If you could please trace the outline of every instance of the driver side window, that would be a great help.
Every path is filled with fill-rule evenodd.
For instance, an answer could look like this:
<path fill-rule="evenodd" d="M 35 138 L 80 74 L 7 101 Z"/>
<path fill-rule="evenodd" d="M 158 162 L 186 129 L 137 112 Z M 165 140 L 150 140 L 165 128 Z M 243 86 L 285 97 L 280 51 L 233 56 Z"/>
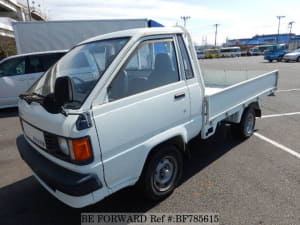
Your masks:
<path fill-rule="evenodd" d="M 112 101 L 143 92 L 155 88 L 179 81 L 179 75 L 174 44 L 172 39 L 168 39 L 164 40 L 148 41 L 142 43 L 137 49 L 129 58 L 110 85 L 108 89 L 108 93 L 109 101 Z"/>

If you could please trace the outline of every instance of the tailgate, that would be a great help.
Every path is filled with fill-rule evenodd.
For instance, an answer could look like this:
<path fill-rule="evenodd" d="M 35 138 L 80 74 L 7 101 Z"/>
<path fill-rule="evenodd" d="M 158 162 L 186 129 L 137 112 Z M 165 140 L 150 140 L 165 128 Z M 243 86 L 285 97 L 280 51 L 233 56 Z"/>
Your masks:
<path fill-rule="evenodd" d="M 238 111 L 240 107 L 244 104 L 248 104 L 254 100 L 258 101 L 263 97 L 271 94 L 277 89 L 278 77 L 278 70 L 269 72 L 230 86 L 224 88 L 218 91 L 205 96 L 206 108 L 206 124 L 215 120 L 219 121 Z"/>

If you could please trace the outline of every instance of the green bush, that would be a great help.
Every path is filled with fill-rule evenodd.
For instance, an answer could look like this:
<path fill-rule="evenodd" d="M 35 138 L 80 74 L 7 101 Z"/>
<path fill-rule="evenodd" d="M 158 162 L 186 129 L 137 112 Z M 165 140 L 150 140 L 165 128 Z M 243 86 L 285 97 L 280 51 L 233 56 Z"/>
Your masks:
<path fill-rule="evenodd" d="M 17 54 L 15 40 L 13 38 L 3 37 L 0 36 L 0 60 L 2 60 L 2 59 L 12 55 L 16 55 Z"/>

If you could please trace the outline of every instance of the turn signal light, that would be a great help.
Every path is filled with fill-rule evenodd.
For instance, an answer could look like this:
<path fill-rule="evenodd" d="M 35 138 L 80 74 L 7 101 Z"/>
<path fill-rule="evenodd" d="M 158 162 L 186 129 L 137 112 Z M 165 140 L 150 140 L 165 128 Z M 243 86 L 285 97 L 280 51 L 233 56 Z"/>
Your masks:
<path fill-rule="evenodd" d="M 92 158 L 92 151 L 89 138 L 85 138 L 81 139 L 71 140 L 71 142 L 72 150 L 71 155 L 74 160 L 79 161 L 87 160 Z"/>

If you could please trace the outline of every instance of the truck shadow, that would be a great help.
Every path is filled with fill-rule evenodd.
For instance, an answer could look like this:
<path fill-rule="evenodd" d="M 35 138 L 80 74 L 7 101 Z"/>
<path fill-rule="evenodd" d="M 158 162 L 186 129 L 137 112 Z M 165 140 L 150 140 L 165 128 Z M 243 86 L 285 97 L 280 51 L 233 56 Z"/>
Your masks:
<path fill-rule="evenodd" d="M 98 203 L 81 209 L 76 209 L 68 207 L 56 199 L 39 185 L 33 176 L 24 179 L 0 189 L 0 216 L 2 223 L 7 225 L 14 224 L 80 224 L 80 212 L 137 212 L 144 213 L 156 206 L 158 203 L 146 201 L 136 189 L 135 187 L 126 188 L 110 196 Z M 199 138 L 192 140 L 190 144 L 191 152 L 191 158 L 185 163 L 182 184 L 197 173 L 229 151 L 241 142 L 234 139 L 229 131 L 230 129 L 227 125 L 222 125 L 214 136 L 209 139 L 204 141 Z"/>
<path fill-rule="evenodd" d="M 243 142 L 242 140 L 237 138 L 231 133 L 231 125 L 221 124 L 214 135 L 209 138 L 204 140 L 199 137 L 194 138 L 189 144 L 191 153 L 191 157 L 185 165 L 182 182 L 183 183 L 191 177 L 219 158 L 226 153 L 236 146 Z"/>
<path fill-rule="evenodd" d="M 0 109 L 0 118 L 3 118 L 14 117 L 18 116 L 18 108 L 14 107 L 16 108 L 14 108 Z"/>

